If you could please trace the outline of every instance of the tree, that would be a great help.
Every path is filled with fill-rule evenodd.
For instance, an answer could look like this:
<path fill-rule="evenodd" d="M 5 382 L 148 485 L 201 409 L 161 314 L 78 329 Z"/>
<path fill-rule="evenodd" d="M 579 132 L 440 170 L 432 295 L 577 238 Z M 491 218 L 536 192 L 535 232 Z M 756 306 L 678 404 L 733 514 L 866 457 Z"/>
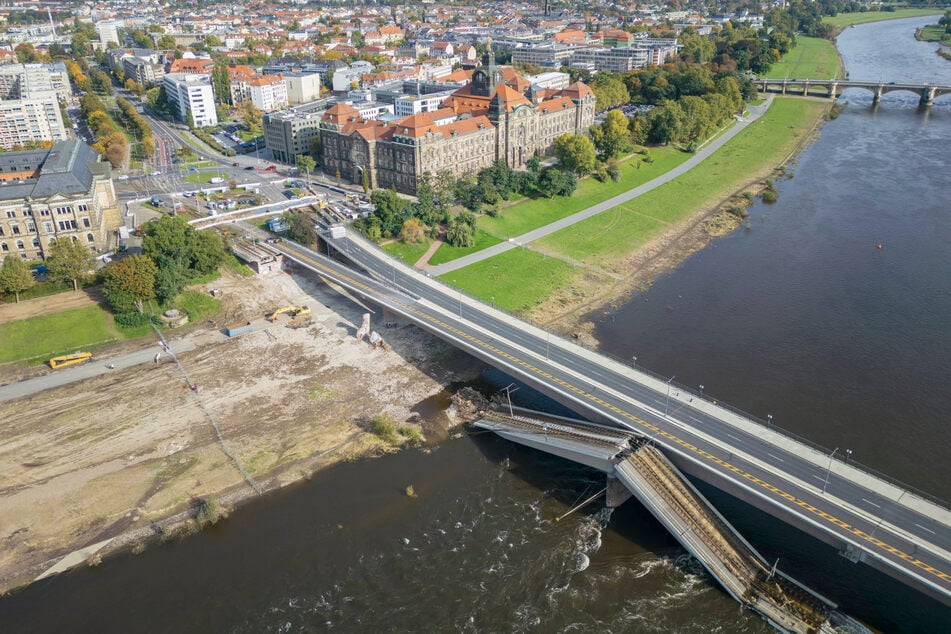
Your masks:
<path fill-rule="evenodd" d="M 652 110 L 649 117 L 650 125 L 650 133 L 649 140 L 654 143 L 668 144 L 672 141 L 680 138 L 681 130 L 684 124 L 685 118 L 683 110 L 677 102 L 667 101 L 663 105 Z"/>
<path fill-rule="evenodd" d="M 306 178 L 309 180 L 310 174 L 316 166 L 315 160 L 309 154 L 298 154 L 296 158 L 296 165 L 299 171 L 304 173 Z"/>
<path fill-rule="evenodd" d="M 590 173 L 594 169 L 596 161 L 594 145 L 590 139 L 582 135 L 564 134 L 557 138 L 554 145 L 554 153 L 563 169 L 573 172 L 579 176 Z"/>
<path fill-rule="evenodd" d="M 224 64 L 216 64 L 213 69 L 212 74 L 212 80 L 214 93 L 222 103 L 232 104 L 231 96 L 230 77 L 228 70 L 228 66 Z"/>
<path fill-rule="evenodd" d="M 85 57 L 89 55 L 91 51 L 89 38 L 83 33 L 79 32 L 74 34 L 71 41 L 71 50 L 74 55 L 81 57 Z"/>
<path fill-rule="evenodd" d="M 285 216 L 289 226 L 288 235 L 291 239 L 306 246 L 312 246 L 316 244 L 318 235 L 314 223 L 308 216 L 302 213 L 292 211 L 287 213 Z"/>
<path fill-rule="evenodd" d="M 451 222 L 446 234 L 446 242 L 455 247 L 470 247 L 474 245 L 474 233 L 471 226 L 462 216 L 458 216 Z"/>
<path fill-rule="evenodd" d="M 50 280 L 61 283 L 72 281 L 74 290 L 78 290 L 78 282 L 86 276 L 89 269 L 90 251 L 77 241 L 64 238 L 57 241 L 50 246 L 49 254 L 46 260 L 47 274 Z"/>
<path fill-rule="evenodd" d="M 425 228 L 418 218 L 410 218 L 403 223 L 400 234 L 400 238 L 404 243 L 415 244 L 421 242 L 425 236 Z"/>
<path fill-rule="evenodd" d="M 159 269 L 156 285 L 162 296 L 161 288 L 172 289 L 176 286 L 180 288 L 192 278 L 215 270 L 223 258 L 223 246 L 220 236 L 212 231 L 197 231 L 181 216 L 164 216 L 159 221 L 146 223 L 142 248 L 144 253 L 154 260 Z M 165 293 L 163 299 L 169 299 L 178 293 Z"/>
<path fill-rule="evenodd" d="M 593 142 L 602 160 L 607 160 L 622 152 L 628 144 L 630 135 L 628 120 L 620 110 L 613 110 L 607 113 L 605 120 L 601 125 L 592 126 L 591 133 Z"/>
<path fill-rule="evenodd" d="M 143 301 L 155 297 L 155 283 L 158 270 L 154 262 L 150 257 L 143 255 L 135 255 L 112 263 L 103 271 L 104 279 L 103 292 L 115 310 L 124 303 L 126 296 L 131 299 L 139 313 L 143 312 Z"/>
<path fill-rule="evenodd" d="M 369 177 L 369 170 L 363 168 L 362 173 L 362 187 L 365 194 L 368 194 L 370 190 Z"/>
<path fill-rule="evenodd" d="M 27 42 L 19 45 L 15 48 L 15 53 L 19 62 L 22 63 L 31 63 L 37 61 L 37 55 L 34 47 L 32 43 Z"/>
<path fill-rule="evenodd" d="M 256 128 L 260 128 L 262 121 L 262 112 L 249 101 L 246 101 L 243 106 L 242 111 L 245 124 L 252 132 Z"/>
<path fill-rule="evenodd" d="M 0 291 L 7 293 L 14 293 L 16 297 L 16 302 L 19 303 L 20 299 L 20 293 L 27 290 L 33 286 L 34 282 L 32 274 L 28 267 L 21 257 L 14 255 L 8 255 L 4 260 L 0 272 Z"/>
<path fill-rule="evenodd" d="M 314 136 L 311 142 L 310 154 L 317 164 L 321 163 L 322 154 L 320 138 L 319 136 Z"/>
<path fill-rule="evenodd" d="M 141 145 L 141 151 L 142 157 L 148 159 L 155 155 L 155 149 L 156 149 L 154 140 L 152 136 L 147 136 L 142 138 Z"/>

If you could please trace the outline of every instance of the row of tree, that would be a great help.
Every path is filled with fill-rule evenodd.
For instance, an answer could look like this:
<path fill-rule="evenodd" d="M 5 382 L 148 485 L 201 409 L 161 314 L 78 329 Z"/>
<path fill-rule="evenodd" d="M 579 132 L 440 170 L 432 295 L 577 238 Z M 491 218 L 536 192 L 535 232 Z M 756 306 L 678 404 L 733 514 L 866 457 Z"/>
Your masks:
<path fill-rule="evenodd" d="M 128 129 L 134 133 L 136 137 L 140 139 L 141 154 L 143 158 L 149 158 L 153 156 L 155 152 L 155 143 L 152 133 L 151 127 L 145 119 L 137 111 L 135 107 L 132 103 L 122 97 L 118 97 L 116 101 L 117 105 L 126 124 Z"/>
<path fill-rule="evenodd" d="M 126 136 L 121 132 L 107 112 L 103 103 L 94 93 L 88 93 L 80 99 L 81 112 L 91 130 L 96 138 L 92 147 L 110 162 L 114 168 L 121 166 L 125 160 L 128 148 Z"/>
<path fill-rule="evenodd" d="M 78 289 L 78 285 L 87 277 L 90 269 L 91 252 L 77 240 L 61 239 L 50 244 L 45 261 L 47 279 L 55 283 L 72 283 L 74 290 Z M 20 293 L 30 289 L 35 282 L 32 272 L 28 264 L 18 255 L 11 254 L 6 256 L 0 269 L 0 293 L 13 293 L 19 303 Z"/>

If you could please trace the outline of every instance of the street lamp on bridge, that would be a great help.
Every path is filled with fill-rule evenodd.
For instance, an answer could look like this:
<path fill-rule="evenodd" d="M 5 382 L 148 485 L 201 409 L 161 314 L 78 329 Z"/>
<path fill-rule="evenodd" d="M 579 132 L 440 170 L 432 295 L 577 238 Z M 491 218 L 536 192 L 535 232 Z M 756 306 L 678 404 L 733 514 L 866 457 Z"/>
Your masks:
<path fill-rule="evenodd" d="M 667 391 L 665 405 L 665 409 L 664 416 L 666 417 L 668 413 L 669 405 L 669 398 L 670 394 L 671 382 L 674 380 L 675 376 L 673 376 L 666 381 L 667 385 Z"/>
<path fill-rule="evenodd" d="M 823 495 L 825 493 L 828 484 L 831 471 L 831 467 L 835 453 L 838 451 L 837 446 L 830 455 L 830 458 L 826 476 L 822 490 Z"/>

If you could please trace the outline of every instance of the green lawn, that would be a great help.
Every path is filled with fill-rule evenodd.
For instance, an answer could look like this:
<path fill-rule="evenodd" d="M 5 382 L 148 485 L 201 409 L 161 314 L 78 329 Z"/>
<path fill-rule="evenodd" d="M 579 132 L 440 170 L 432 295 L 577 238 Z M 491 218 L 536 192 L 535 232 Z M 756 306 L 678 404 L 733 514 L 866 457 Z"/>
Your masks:
<path fill-rule="evenodd" d="M 431 241 L 425 237 L 421 242 L 414 244 L 408 243 L 401 241 L 396 241 L 386 244 L 382 248 L 407 264 L 411 266 L 422 257 L 431 245 Z"/>
<path fill-rule="evenodd" d="M 98 306 L 88 306 L 23 320 L 0 324 L 0 341 L 4 342 L 0 349 L 0 362 L 19 360 L 60 355 L 108 343 L 126 336 L 114 327 L 111 315 Z"/>
<path fill-rule="evenodd" d="M 777 167 L 808 132 L 828 105 L 822 102 L 777 98 L 767 113 L 704 162 L 677 179 L 620 206 L 550 235 L 537 242 L 540 248 L 565 255 L 576 260 L 611 268 L 613 261 L 631 252 L 672 225 L 678 223 L 697 210 L 726 197 L 764 168 Z"/>
<path fill-rule="evenodd" d="M 607 269 L 615 269 L 624 256 L 635 251 L 668 228 L 701 209 L 716 203 L 782 162 L 799 144 L 829 104 L 823 102 L 789 98 L 777 98 L 763 117 L 736 136 L 711 157 L 676 180 L 622 205 L 539 240 L 534 245 L 542 250 Z M 573 283 L 578 275 L 576 269 L 565 262 L 523 249 L 514 249 L 503 254 L 446 274 L 443 279 L 456 279 L 459 286 L 484 299 L 494 298 L 496 304 L 508 310 L 519 311 L 530 308 L 552 293 Z"/>
<path fill-rule="evenodd" d="M 943 13 L 943 9 L 939 8 L 931 9 L 899 9 L 893 12 L 885 11 L 874 11 L 854 13 L 841 13 L 836 16 L 825 16 L 822 21 L 838 27 L 846 27 L 856 24 L 861 24 L 878 21 L 914 17 L 929 15 L 939 15 Z"/>
<path fill-rule="evenodd" d="M 573 266 L 526 249 L 513 249 L 502 254 L 441 276 L 444 282 L 455 285 L 507 311 L 516 312 L 529 309 L 554 292 L 560 284 L 572 278 Z"/>
<path fill-rule="evenodd" d="M 765 77 L 772 78 L 807 79 L 826 79 L 843 76 L 840 60 L 833 43 L 827 39 L 809 37 L 800 35 L 796 39 L 796 46 L 781 60 L 772 66 Z"/>
<path fill-rule="evenodd" d="M 947 33 L 943 27 L 937 24 L 934 24 L 923 27 L 916 35 L 918 40 L 932 42 L 941 42 L 947 44 L 951 44 L 951 34 Z"/>
<path fill-rule="evenodd" d="M 478 221 L 478 228 L 501 240 L 518 236 L 587 208 L 640 185 L 668 171 L 690 158 L 691 154 L 669 147 L 651 148 L 650 153 L 655 161 L 651 164 L 643 163 L 640 155 L 620 164 L 622 179 L 617 183 L 609 180 L 603 183 L 589 177 L 579 182 L 578 190 L 569 198 L 537 198 L 527 199 L 502 209 L 499 217 L 481 216 Z"/>
<path fill-rule="evenodd" d="M 206 292 L 195 290 L 185 290 L 177 296 L 164 307 L 164 309 L 175 308 L 188 314 L 190 322 L 198 322 L 217 314 L 221 308 L 221 304 L 220 300 L 213 298 Z"/>
<path fill-rule="evenodd" d="M 429 264 L 436 265 L 444 263 L 486 248 L 502 242 L 499 238 L 491 235 L 482 230 L 477 228 L 473 246 L 469 247 L 456 247 L 452 246 L 447 243 L 443 243 L 430 259 Z"/>

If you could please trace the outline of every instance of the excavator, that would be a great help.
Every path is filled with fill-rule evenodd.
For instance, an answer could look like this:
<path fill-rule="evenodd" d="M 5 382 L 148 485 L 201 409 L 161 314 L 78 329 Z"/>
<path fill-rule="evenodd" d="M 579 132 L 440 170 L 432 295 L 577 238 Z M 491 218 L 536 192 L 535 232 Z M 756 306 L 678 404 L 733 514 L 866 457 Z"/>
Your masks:
<path fill-rule="evenodd" d="M 308 306 L 292 306 L 283 307 L 276 310 L 274 312 L 267 316 L 267 321 L 274 323 L 280 315 L 286 313 L 296 321 L 302 320 L 310 316 L 311 312 Z"/>

